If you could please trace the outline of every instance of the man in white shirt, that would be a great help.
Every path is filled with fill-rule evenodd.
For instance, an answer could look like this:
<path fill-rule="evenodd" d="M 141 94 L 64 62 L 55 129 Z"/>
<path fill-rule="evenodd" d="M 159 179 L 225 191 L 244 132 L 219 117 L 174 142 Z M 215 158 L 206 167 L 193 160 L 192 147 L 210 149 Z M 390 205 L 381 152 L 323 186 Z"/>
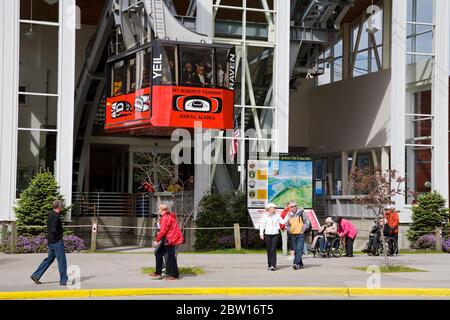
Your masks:
<path fill-rule="evenodd" d="M 260 224 L 260 238 L 266 242 L 266 247 L 268 262 L 268 270 L 275 271 L 277 262 L 277 245 L 279 232 L 280 228 L 280 224 L 285 224 L 288 216 L 286 216 L 286 219 L 282 219 L 280 214 L 276 214 L 276 205 L 272 203 L 269 203 L 266 208 L 267 213 L 262 217 Z"/>

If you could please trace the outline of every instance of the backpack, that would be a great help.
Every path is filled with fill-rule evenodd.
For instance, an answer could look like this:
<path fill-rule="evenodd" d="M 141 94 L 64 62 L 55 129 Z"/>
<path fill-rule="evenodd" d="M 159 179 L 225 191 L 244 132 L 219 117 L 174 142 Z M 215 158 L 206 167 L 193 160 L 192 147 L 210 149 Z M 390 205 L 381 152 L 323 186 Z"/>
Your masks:
<path fill-rule="evenodd" d="M 289 219 L 290 227 L 290 233 L 293 235 L 298 235 L 302 234 L 303 224 L 303 218 L 300 218 L 302 217 L 296 215 L 296 216 L 293 217 Z"/>

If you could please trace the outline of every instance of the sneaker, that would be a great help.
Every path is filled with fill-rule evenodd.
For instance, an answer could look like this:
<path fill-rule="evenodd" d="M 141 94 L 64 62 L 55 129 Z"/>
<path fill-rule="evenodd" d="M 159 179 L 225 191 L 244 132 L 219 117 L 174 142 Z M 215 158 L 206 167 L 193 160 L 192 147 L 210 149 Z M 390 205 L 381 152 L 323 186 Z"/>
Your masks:
<path fill-rule="evenodd" d="M 272 267 L 269 266 L 267 269 L 269 271 L 271 271 Z"/>
<path fill-rule="evenodd" d="M 39 285 L 42 284 L 36 277 L 32 276 L 30 278 L 37 284 Z"/>
<path fill-rule="evenodd" d="M 273 267 L 270 267 L 271 272 L 272 271 L 275 271 L 276 269 L 276 268 L 272 266 Z"/>
<path fill-rule="evenodd" d="M 299 265 L 293 265 L 293 269 L 296 270 L 300 269 L 299 268 Z"/>
<path fill-rule="evenodd" d="M 293 261 L 295 257 L 293 256 L 289 256 L 289 257 L 285 259 L 288 261 Z"/>
<path fill-rule="evenodd" d="M 162 280 L 163 278 L 164 277 L 160 274 L 153 273 L 148 276 L 153 280 Z"/>

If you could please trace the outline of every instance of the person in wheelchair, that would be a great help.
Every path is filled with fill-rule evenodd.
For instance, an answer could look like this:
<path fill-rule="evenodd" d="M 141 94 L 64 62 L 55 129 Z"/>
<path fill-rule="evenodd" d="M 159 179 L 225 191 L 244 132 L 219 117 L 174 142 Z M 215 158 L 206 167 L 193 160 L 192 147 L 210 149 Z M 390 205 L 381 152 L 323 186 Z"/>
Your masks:
<path fill-rule="evenodd" d="M 375 220 L 371 230 L 369 234 L 369 241 L 366 247 L 363 251 L 363 252 L 368 254 L 369 256 L 372 255 L 378 255 L 378 248 L 381 243 L 381 232 L 383 223 L 383 219 L 381 216 L 380 218 Z"/>
<path fill-rule="evenodd" d="M 337 225 L 330 216 L 325 220 L 325 224 L 320 228 L 319 233 L 314 239 L 311 246 L 311 251 L 315 254 L 318 250 L 322 258 L 326 256 L 325 250 L 327 249 L 330 244 L 330 238 L 337 236 Z"/>

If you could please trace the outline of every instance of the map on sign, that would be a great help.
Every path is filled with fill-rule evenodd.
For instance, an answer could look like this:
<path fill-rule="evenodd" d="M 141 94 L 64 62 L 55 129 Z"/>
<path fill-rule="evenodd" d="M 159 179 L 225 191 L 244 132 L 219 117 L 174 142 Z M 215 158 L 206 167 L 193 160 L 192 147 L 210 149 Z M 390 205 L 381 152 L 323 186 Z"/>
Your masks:
<path fill-rule="evenodd" d="M 312 162 L 308 161 L 269 161 L 269 168 L 268 191 L 268 201 L 275 204 L 279 207 L 284 207 L 287 202 L 292 201 L 296 201 L 299 207 L 306 208 L 312 208 L 312 179 L 313 169 Z"/>
<path fill-rule="evenodd" d="M 249 208 L 264 208 L 270 202 L 274 203 L 280 208 L 284 208 L 287 202 L 292 201 L 296 201 L 299 207 L 306 208 L 313 208 L 313 164 L 311 159 L 292 156 L 287 157 L 280 157 L 280 159 L 256 160 L 248 160 L 248 191 L 247 195 Z"/>

